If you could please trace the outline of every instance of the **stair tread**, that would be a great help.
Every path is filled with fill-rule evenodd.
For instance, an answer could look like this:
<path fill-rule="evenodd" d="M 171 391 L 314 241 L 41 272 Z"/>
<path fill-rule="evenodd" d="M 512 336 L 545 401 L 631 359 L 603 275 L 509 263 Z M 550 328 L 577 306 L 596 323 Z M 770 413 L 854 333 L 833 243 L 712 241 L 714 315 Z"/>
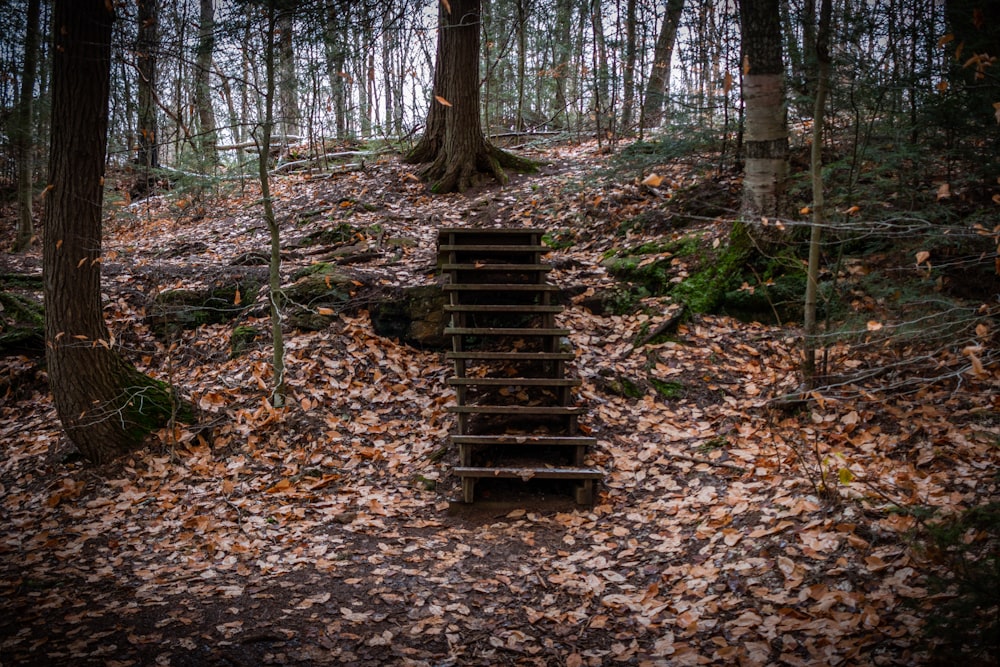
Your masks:
<path fill-rule="evenodd" d="M 604 478 L 604 473 L 601 469 L 582 467 L 550 467 L 536 466 L 514 467 L 470 467 L 463 466 L 453 468 L 453 472 L 461 477 L 484 477 L 517 478 L 525 479 L 538 478 L 595 479 Z"/>
<path fill-rule="evenodd" d="M 473 386 L 477 385 L 488 386 L 533 386 L 570 387 L 582 385 L 582 381 L 577 378 L 554 378 L 522 377 L 502 378 L 450 377 L 447 381 L 450 386 Z"/>
<path fill-rule="evenodd" d="M 561 290 L 560 286 L 544 283 L 461 283 L 457 284 L 447 284 L 443 286 L 443 291 L 466 291 L 489 292 L 530 291 L 539 292 L 556 292 Z"/>
<path fill-rule="evenodd" d="M 447 327 L 444 331 L 445 335 L 487 335 L 530 336 L 567 336 L 572 332 L 568 329 L 560 328 L 492 327 Z"/>
<path fill-rule="evenodd" d="M 439 251 L 444 252 L 493 252 L 548 253 L 551 249 L 544 245 L 526 244 L 469 244 L 443 244 L 439 246 Z"/>
<path fill-rule="evenodd" d="M 546 230 L 544 228 L 532 227 L 490 227 L 453 226 L 439 228 L 439 235 L 454 234 L 460 235 L 469 234 L 478 234 L 487 235 L 492 234 L 499 235 L 522 234 L 544 234 Z"/>
<path fill-rule="evenodd" d="M 552 270 L 551 266 L 543 264 L 501 263 L 478 262 L 476 263 L 449 263 L 442 266 L 442 271 L 465 271 L 488 272 L 492 271 L 501 272 L 527 271 L 536 272 L 548 272 Z"/>
<path fill-rule="evenodd" d="M 586 413 L 586 407 L 570 406 L 565 407 L 557 406 L 489 405 L 454 405 L 447 408 L 448 412 L 467 414 L 522 414 L 545 415 L 577 415 Z"/>
<path fill-rule="evenodd" d="M 534 360 L 543 361 L 571 360 L 575 358 L 575 354 L 571 352 L 494 352 L 472 351 L 463 351 L 461 352 L 446 352 L 446 359 L 491 360 L 530 361 Z"/>
<path fill-rule="evenodd" d="M 444 306 L 444 310 L 450 312 L 468 312 L 521 313 L 560 313 L 566 308 L 561 305 L 513 304 L 448 304 Z"/>
<path fill-rule="evenodd" d="M 457 445 L 555 445 L 578 446 L 591 446 L 596 445 L 596 438 L 588 436 L 560 436 L 538 435 L 517 435 L 505 434 L 503 435 L 451 435 L 451 443 Z"/>

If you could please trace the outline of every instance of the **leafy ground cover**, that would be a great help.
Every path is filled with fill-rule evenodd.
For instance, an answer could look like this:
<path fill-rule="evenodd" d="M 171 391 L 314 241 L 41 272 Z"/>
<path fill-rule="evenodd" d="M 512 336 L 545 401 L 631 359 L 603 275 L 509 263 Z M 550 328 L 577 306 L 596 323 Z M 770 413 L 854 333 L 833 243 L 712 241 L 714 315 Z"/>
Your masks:
<path fill-rule="evenodd" d="M 109 221 L 105 252 L 107 314 L 115 340 L 147 372 L 180 386 L 201 410 L 199 424 L 162 431 L 148 449 L 100 468 L 80 461 L 62 438 L 37 357 L 9 357 L 0 361 L 6 391 L 0 411 L 0 663 L 15 665 L 486 665 L 909 664 L 938 662 L 949 648 L 976 665 L 996 660 L 995 598 L 951 611 L 950 624 L 983 629 L 953 641 L 932 633 L 934 613 L 961 596 L 961 557 L 980 565 L 996 563 L 996 524 L 968 520 L 944 547 L 919 529 L 997 499 L 1000 426 L 995 368 L 972 368 L 962 350 L 935 349 L 935 382 L 894 384 L 901 351 L 879 344 L 832 351 L 849 375 L 836 391 L 807 406 L 774 401 L 797 388 L 798 329 L 694 313 L 664 336 L 648 337 L 679 310 L 669 297 L 639 294 L 619 313 L 584 307 L 594 295 L 617 287 L 605 264 L 615 247 L 653 245 L 637 263 L 665 262 L 665 280 L 683 279 L 692 259 L 655 245 L 694 237 L 703 249 L 723 246 L 739 189 L 733 178 L 707 174 L 700 162 L 679 160 L 630 173 L 600 171 L 607 159 L 586 145 L 550 148 L 542 174 L 460 195 L 430 196 L 410 171 L 390 156 L 362 171 L 326 177 L 287 176 L 273 186 L 287 240 L 286 276 L 314 261 L 298 240 L 322 230 L 340 230 L 326 241 L 358 247 L 357 283 L 386 289 L 435 282 L 437 227 L 468 224 L 529 225 L 551 229 L 552 281 L 564 287 L 569 305 L 558 324 L 570 328 L 585 428 L 599 440 L 591 461 L 607 472 L 594 507 L 576 507 L 567 488 L 534 484 L 484 485 L 481 503 L 462 507 L 446 438 L 452 427 L 443 351 L 414 348 L 374 334 L 362 301 L 317 332 L 289 331 L 287 365 L 293 401 L 280 412 L 269 407 L 270 366 L 267 333 L 252 337 L 243 356 L 231 356 L 232 324 L 209 324 L 157 339 L 146 311 L 159 291 L 208 285 L 237 258 L 267 249 L 253 184 L 230 184 L 194 197 L 174 193 L 136 203 L 117 202 Z M 4 257 L 5 272 L 32 272 L 38 256 Z M 267 332 L 262 309 L 250 308 L 238 324 Z M 879 304 L 858 296 L 851 306 L 872 322 Z"/>

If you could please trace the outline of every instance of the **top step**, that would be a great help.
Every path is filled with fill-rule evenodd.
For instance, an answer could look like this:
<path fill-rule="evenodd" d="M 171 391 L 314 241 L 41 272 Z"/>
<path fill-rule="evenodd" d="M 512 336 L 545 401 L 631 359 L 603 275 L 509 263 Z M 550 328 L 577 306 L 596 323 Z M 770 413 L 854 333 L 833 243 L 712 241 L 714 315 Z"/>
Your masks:
<path fill-rule="evenodd" d="M 501 237 L 515 235 L 543 235 L 547 230 L 540 228 L 521 227 L 499 228 L 469 227 L 444 227 L 439 229 L 439 237 L 447 235 L 466 236 L 497 236 Z"/>

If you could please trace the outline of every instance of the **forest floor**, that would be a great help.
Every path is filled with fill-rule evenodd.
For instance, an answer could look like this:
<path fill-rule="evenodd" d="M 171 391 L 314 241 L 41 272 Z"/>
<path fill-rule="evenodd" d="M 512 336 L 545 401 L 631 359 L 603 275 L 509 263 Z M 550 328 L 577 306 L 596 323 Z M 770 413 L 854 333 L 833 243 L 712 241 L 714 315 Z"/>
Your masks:
<path fill-rule="evenodd" d="M 552 280 L 574 297 L 558 324 L 571 329 L 584 426 L 599 441 L 590 459 L 606 473 L 593 507 L 576 506 L 568 489 L 533 483 L 481 488 L 481 501 L 464 507 L 446 440 L 453 427 L 448 365 L 441 350 L 421 350 L 375 334 L 364 308 L 343 314 L 320 332 L 287 331 L 290 404 L 281 411 L 268 406 L 271 346 L 266 336 L 241 357 L 230 358 L 230 324 L 204 325 L 163 342 L 155 337 L 143 315 L 158 290 L 202 284 L 244 253 L 266 251 L 268 242 L 254 182 L 225 184 L 196 196 L 176 192 L 135 203 L 113 202 L 105 239 L 106 312 L 113 336 L 142 370 L 173 383 L 202 410 L 199 424 L 160 431 L 147 448 L 110 465 L 94 466 L 74 455 L 59 426 L 39 356 L 0 358 L 5 395 L 0 402 L 0 666 L 12 665 L 567 665 L 901 665 L 934 662 L 929 618 L 957 597 L 954 557 L 922 547 L 926 521 L 997 501 L 1000 428 L 996 368 L 965 374 L 961 351 L 938 353 L 929 363 L 942 379 L 894 391 L 885 376 L 842 386 L 806 406 L 775 407 L 773 400 L 798 387 L 799 328 L 694 314 L 665 342 L 633 344 L 675 311 L 668 297 L 649 297 L 630 315 L 597 315 L 581 305 L 588 296 L 615 283 L 601 262 L 610 247 L 694 235 L 708 248 L 725 242 L 731 218 L 719 213 L 685 219 L 674 201 L 702 199 L 735 209 L 740 185 L 696 158 L 658 166 L 659 186 L 642 186 L 646 174 L 607 171 L 608 157 L 589 145 L 548 147 L 542 172 L 460 195 L 430 196 L 409 167 L 388 156 L 360 171 L 325 177 L 282 176 L 272 186 L 287 243 L 325 226 L 352 225 L 366 258 L 348 267 L 366 284 L 389 287 L 434 283 L 438 227 L 480 224 L 543 226 L 564 246 L 551 252 Z M 894 366 L 898 348 L 833 349 L 834 365 L 846 374 Z M 4 272 L 38 271 L 38 251 L 0 260 Z M 608 378 L 635 379 L 639 392 L 612 392 Z M 312 262 L 307 253 L 289 253 L 285 275 Z M 963 541 L 975 546 L 983 534 L 970 527 Z M 676 389 L 671 399 L 654 391 L 657 382 Z M 623 223 L 641 216 L 647 226 L 627 230 Z M 269 326 L 251 313 L 242 322 Z"/>

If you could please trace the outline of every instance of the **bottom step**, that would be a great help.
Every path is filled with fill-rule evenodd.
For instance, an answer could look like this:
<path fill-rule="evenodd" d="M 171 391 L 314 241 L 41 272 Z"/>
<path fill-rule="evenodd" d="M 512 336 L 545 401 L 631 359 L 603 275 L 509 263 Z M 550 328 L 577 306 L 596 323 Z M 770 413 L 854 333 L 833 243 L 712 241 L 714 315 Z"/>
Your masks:
<path fill-rule="evenodd" d="M 546 479 L 579 480 L 575 494 L 576 503 L 582 505 L 591 505 L 594 501 L 595 481 L 603 478 L 604 474 L 601 470 L 590 468 L 548 468 L 526 467 L 455 467 L 453 472 L 461 478 L 462 486 L 463 502 L 468 504 L 474 502 L 476 481 L 484 479 L 498 478 L 519 479 L 527 482 L 533 479 Z"/>

